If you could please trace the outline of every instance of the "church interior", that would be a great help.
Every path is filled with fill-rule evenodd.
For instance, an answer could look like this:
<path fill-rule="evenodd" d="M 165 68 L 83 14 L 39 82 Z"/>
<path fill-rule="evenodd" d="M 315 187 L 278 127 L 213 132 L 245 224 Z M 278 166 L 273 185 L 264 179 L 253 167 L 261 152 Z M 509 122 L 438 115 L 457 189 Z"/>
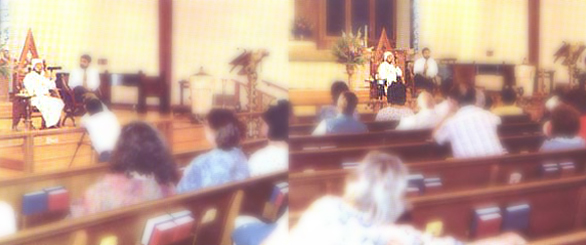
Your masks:
<path fill-rule="evenodd" d="M 217 245 L 267 244 L 586 244 L 586 68 L 586 27 L 580 19 L 586 11 L 586 0 L 272 0 L 0 0 L 0 244 L 126 245 L 185 244 Z M 382 225 L 389 229 L 378 234 L 365 216 L 406 209 Z M 395 198 L 406 207 L 377 208 L 397 188 L 393 180 L 406 184 Z M 106 151 L 99 141 L 113 133 L 118 137 Z M 382 164 L 373 177 L 365 177 L 370 162 Z M 372 184 L 361 198 L 355 197 L 360 182 Z M 114 119 L 115 125 L 104 116 L 91 123 L 95 110 Z M 190 180 L 204 188 L 185 192 Z M 239 164 L 247 164 L 245 178 L 238 177 Z M 349 205 L 339 217 L 329 213 Z M 153 131 L 152 143 L 141 139 Z M 144 124 L 147 131 L 130 135 Z M 163 162 L 172 162 L 172 170 L 164 169 Z M 387 183 L 380 198 L 379 183 Z M 403 225 L 419 232 L 404 232 Z M 258 161 L 263 171 L 252 168 Z"/>

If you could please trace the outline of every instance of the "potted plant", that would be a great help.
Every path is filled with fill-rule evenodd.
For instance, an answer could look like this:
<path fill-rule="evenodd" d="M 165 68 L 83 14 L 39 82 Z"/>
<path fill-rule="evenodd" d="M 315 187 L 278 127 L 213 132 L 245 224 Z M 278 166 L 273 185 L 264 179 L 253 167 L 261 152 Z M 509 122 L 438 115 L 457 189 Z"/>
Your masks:
<path fill-rule="evenodd" d="M 352 82 L 352 78 L 355 73 L 356 67 L 362 65 L 367 61 L 367 57 L 366 53 L 367 49 L 363 44 L 363 38 L 359 29 L 357 34 L 349 33 L 350 34 L 343 33 L 341 38 L 339 38 L 335 44 L 332 49 L 333 54 L 336 58 L 338 63 L 346 65 L 346 70 L 348 77 L 348 83 Z"/>

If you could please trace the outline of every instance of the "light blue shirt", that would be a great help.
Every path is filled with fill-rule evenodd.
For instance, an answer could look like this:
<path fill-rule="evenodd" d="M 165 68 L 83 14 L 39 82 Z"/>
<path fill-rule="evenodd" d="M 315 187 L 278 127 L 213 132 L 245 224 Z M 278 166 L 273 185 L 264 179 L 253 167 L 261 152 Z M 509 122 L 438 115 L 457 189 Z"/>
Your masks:
<path fill-rule="evenodd" d="M 320 112 L 318 117 L 319 121 L 335 118 L 340 114 L 338 111 L 337 107 L 333 105 L 328 105 L 321 107 Z M 359 116 L 358 112 L 354 111 L 353 117 L 357 120 L 361 119 L 360 118 L 360 114 Z"/>
<path fill-rule="evenodd" d="M 185 170 L 184 174 L 177 187 L 177 193 L 183 193 L 196 190 L 207 187 L 219 185 L 234 181 L 243 180 L 249 177 L 249 171 L 246 157 L 239 147 L 227 151 L 216 148 L 195 158 Z"/>
<path fill-rule="evenodd" d="M 325 119 L 326 129 L 326 134 L 342 134 L 363 133 L 367 133 L 368 131 L 367 126 L 363 123 L 350 116 L 348 116 L 341 114 L 335 118 L 331 119 Z"/>
<path fill-rule="evenodd" d="M 576 149 L 585 148 L 586 146 L 585 140 L 578 136 L 576 136 L 572 138 L 565 138 L 559 137 L 551 139 L 545 141 L 541 147 L 540 151 L 548 151 L 565 150 Z"/>

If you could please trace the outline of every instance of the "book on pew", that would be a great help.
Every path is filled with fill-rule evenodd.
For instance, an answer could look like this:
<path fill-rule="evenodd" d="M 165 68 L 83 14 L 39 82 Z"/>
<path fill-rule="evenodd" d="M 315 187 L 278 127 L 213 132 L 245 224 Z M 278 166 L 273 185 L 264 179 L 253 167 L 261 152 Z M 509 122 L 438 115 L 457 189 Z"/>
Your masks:
<path fill-rule="evenodd" d="M 504 231 L 526 231 L 529 227 L 530 205 L 526 203 L 522 203 L 524 204 L 519 204 L 510 206 L 505 208 L 503 216 L 503 220 L 502 229 Z"/>
<path fill-rule="evenodd" d="M 166 214 L 147 220 L 141 241 L 141 245 L 152 245 L 151 240 L 153 240 L 155 232 L 162 232 L 160 230 L 158 231 L 155 228 L 159 225 L 171 222 L 172 224 L 173 222 L 173 216 L 169 215 L 170 214 Z M 162 239 L 161 234 L 157 234 L 157 239 Z"/>
<path fill-rule="evenodd" d="M 64 187 L 60 186 L 56 187 L 48 188 L 43 189 L 43 191 L 47 193 L 48 197 L 48 211 L 52 212 L 68 210 L 70 206 L 69 200 L 69 192 Z"/>
<path fill-rule="evenodd" d="M 155 226 L 152 232 L 152 234 L 148 244 L 146 245 L 168 245 L 174 242 L 175 230 L 176 226 L 175 222 L 172 220 L 170 221 L 165 222 L 155 225 Z"/>
<path fill-rule="evenodd" d="M 408 187 L 414 187 L 418 189 L 421 195 L 423 193 L 425 189 L 424 176 L 421 174 L 412 174 L 408 176 Z"/>
<path fill-rule="evenodd" d="M 406 196 L 409 197 L 419 196 L 421 193 L 420 189 L 417 187 L 407 187 L 407 192 Z"/>
<path fill-rule="evenodd" d="M 563 162 L 559 163 L 559 165 L 561 176 L 570 176 L 574 174 L 576 170 L 576 168 L 574 162 L 568 161 L 567 162 Z"/>
<path fill-rule="evenodd" d="M 173 220 L 176 226 L 174 231 L 173 242 L 177 242 L 182 241 L 186 239 L 191 236 L 193 229 L 195 225 L 195 220 L 190 211 L 186 210 L 170 214 L 173 218 Z"/>
<path fill-rule="evenodd" d="M 541 169 L 542 177 L 545 178 L 553 178 L 558 176 L 559 174 L 559 165 L 555 163 L 545 163 L 541 165 Z"/>
<path fill-rule="evenodd" d="M 437 177 L 432 177 L 434 178 L 425 178 L 424 181 L 425 193 L 435 193 L 442 189 L 443 184 L 442 183 L 441 178 Z"/>
<path fill-rule="evenodd" d="M 500 208 L 496 207 L 490 207 L 486 208 L 476 209 L 474 213 L 473 221 L 471 229 L 471 233 L 474 239 L 484 238 L 497 235 L 500 233 L 501 228 L 502 218 Z"/>
<path fill-rule="evenodd" d="M 42 191 L 37 191 L 35 192 L 28 193 L 24 195 L 23 196 L 22 211 L 24 215 L 31 215 L 43 213 L 47 211 L 48 207 L 48 196 L 46 192 Z"/>

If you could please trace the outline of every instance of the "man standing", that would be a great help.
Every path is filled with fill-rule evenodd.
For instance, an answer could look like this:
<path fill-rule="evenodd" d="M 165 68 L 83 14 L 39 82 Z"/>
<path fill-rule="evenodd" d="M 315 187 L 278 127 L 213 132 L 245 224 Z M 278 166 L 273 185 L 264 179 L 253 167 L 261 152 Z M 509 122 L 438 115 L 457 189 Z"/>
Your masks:
<path fill-rule="evenodd" d="M 415 61 L 414 66 L 414 72 L 415 76 L 414 79 L 416 88 L 421 88 L 426 90 L 429 92 L 433 92 L 434 84 L 434 79 L 438 73 L 438 66 L 435 60 L 431 56 L 431 52 L 429 48 L 424 48 L 422 51 L 422 57 Z"/>
<path fill-rule="evenodd" d="M 63 101 L 58 98 L 51 97 L 50 90 L 56 90 L 55 79 L 55 75 L 53 72 L 45 73 L 42 59 L 34 59 L 31 61 L 33 70 L 26 75 L 23 81 L 24 87 L 32 97 L 31 100 L 31 105 L 37 108 L 41 113 L 45 123 L 44 126 L 50 128 L 58 125 L 64 105 Z"/>
<path fill-rule="evenodd" d="M 85 54 L 80 57 L 80 67 L 71 71 L 68 84 L 71 89 L 73 90 L 76 102 L 83 102 L 83 97 L 87 92 L 92 92 L 97 94 L 100 84 L 100 79 L 98 70 L 90 66 L 92 60 L 91 56 Z"/>

